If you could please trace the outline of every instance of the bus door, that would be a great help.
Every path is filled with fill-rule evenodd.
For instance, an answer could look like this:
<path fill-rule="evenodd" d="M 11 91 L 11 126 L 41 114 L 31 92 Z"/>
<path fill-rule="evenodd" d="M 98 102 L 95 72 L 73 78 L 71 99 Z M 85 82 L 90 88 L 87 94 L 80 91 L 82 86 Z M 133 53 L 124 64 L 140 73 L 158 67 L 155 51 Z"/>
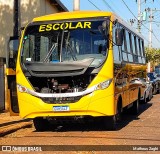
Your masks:
<path fill-rule="evenodd" d="M 16 80 L 16 63 L 18 51 L 18 47 L 19 43 L 18 37 L 10 37 L 10 39 L 8 43 L 8 50 L 6 56 L 6 71 L 8 87 L 7 90 L 7 102 L 9 105 L 10 115 L 14 116 L 15 115 L 19 115 L 19 111 L 17 95 Z"/>

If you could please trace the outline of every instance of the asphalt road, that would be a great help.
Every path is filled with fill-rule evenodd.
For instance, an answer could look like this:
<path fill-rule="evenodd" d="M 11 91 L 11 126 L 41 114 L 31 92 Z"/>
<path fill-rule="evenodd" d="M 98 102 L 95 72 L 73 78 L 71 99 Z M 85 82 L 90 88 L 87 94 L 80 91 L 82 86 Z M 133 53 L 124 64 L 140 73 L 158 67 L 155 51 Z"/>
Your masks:
<path fill-rule="evenodd" d="M 40 132 L 35 131 L 34 127 L 30 128 L 21 129 L 16 132 L 1 138 L 0 139 L 0 145 L 15 145 L 30 146 L 37 145 L 35 146 L 48 145 L 105 145 L 123 145 L 121 150 L 126 148 L 125 145 L 147 145 L 153 147 L 159 145 L 158 149 L 160 152 L 160 94 L 158 94 L 153 97 L 151 101 L 146 104 L 140 105 L 140 114 L 136 116 L 132 116 L 128 114 L 124 114 L 122 118 L 122 122 L 118 125 L 118 129 L 115 131 L 106 131 L 97 123 L 81 124 L 69 123 L 71 124 L 61 126 L 61 125 L 51 129 L 50 131 Z M 87 147 L 84 146 L 83 149 L 88 151 Z M 75 149 L 76 152 L 80 150 Z M 60 147 L 63 148 L 65 147 Z M 77 147 L 72 147 L 75 148 Z"/>

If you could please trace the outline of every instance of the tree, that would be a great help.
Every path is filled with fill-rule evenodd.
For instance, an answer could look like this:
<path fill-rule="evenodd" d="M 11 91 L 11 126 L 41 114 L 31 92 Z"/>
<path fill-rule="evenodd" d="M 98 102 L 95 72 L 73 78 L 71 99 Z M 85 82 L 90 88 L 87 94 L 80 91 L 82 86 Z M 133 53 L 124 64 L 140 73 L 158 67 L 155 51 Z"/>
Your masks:
<path fill-rule="evenodd" d="M 160 64 L 160 49 L 152 48 L 145 48 L 146 60 L 148 62 L 152 62 L 150 63 L 154 66 Z"/>

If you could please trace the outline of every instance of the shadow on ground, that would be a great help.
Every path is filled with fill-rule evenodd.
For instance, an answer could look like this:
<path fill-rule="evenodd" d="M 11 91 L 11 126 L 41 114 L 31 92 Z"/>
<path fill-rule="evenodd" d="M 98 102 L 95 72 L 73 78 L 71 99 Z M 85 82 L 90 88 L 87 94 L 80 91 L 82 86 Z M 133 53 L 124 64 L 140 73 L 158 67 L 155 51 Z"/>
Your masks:
<path fill-rule="evenodd" d="M 55 131 L 59 132 L 63 132 L 76 131 L 83 131 L 81 132 L 90 131 L 103 131 L 105 130 L 103 126 L 103 123 L 95 119 L 94 120 L 84 121 L 82 122 L 74 120 L 76 121 L 68 121 L 68 123 L 63 123 L 59 124 L 61 123 L 51 125 L 49 130 L 46 131 L 48 131 L 57 132 Z M 139 115 L 146 111 L 146 110 L 152 106 L 152 103 L 150 102 L 146 104 L 141 104 L 140 107 L 140 111 L 138 115 L 130 115 L 130 113 L 128 112 L 123 113 L 122 116 L 122 121 L 118 123 L 117 124 L 116 132 L 118 130 L 124 129 L 123 128 L 126 126 L 131 122 L 134 120 L 140 120 Z"/>

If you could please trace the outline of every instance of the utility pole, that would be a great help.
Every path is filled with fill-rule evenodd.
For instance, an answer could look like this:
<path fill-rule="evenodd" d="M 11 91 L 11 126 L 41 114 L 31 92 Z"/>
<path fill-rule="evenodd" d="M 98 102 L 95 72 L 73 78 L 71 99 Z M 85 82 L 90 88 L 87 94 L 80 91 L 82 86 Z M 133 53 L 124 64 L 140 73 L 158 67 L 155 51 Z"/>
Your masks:
<path fill-rule="evenodd" d="M 73 9 L 75 11 L 79 11 L 80 9 L 80 0 L 74 0 Z"/>
<path fill-rule="evenodd" d="M 14 0 L 14 4 L 13 13 L 13 36 L 16 37 L 17 37 L 19 32 L 18 33 L 19 25 L 19 0 Z"/>
<path fill-rule="evenodd" d="M 152 24 L 153 14 L 152 9 L 149 9 L 150 13 L 149 20 L 150 18 L 149 24 L 150 22 L 149 31 L 149 48 L 152 48 L 152 35 L 153 31 L 152 28 Z"/>
<path fill-rule="evenodd" d="M 150 13 L 149 18 L 149 43 L 148 47 L 151 48 L 152 48 L 152 35 L 153 31 L 152 27 L 153 17 L 154 19 L 153 12 L 154 10 L 152 8 L 148 8 L 144 10 Z"/>
<path fill-rule="evenodd" d="M 138 0 L 137 5 L 138 3 L 138 16 L 137 27 L 139 34 L 141 30 L 141 0 Z"/>
<path fill-rule="evenodd" d="M 137 28 L 139 33 L 141 30 L 142 19 L 140 18 L 142 18 L 141 9 L 141 4 L 145 2 L 145 4 L 147 0 L 142 0 L 144 1 L 138 0 L 136 0 L 136 1 L 138 5 L 138 15 Z M 153 2 L 155 1 L 153 0 L 152 0 Z"/>

